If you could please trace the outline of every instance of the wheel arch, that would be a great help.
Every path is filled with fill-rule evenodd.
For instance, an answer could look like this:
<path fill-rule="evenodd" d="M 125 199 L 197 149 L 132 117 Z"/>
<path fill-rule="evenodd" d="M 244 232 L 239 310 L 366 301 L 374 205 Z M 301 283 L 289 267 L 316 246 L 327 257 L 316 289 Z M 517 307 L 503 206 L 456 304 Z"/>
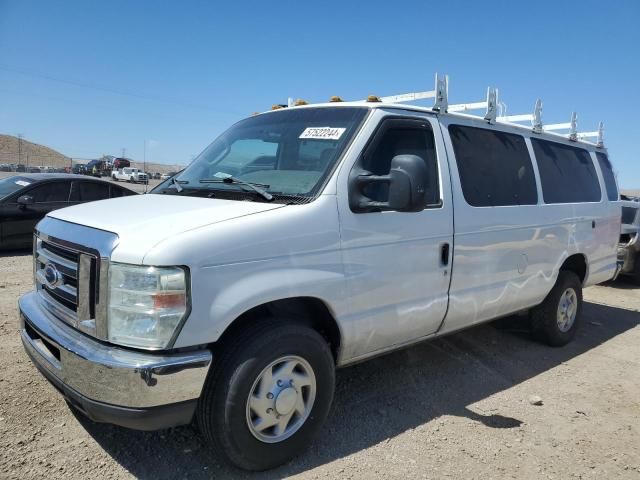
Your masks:
<path fill-rule="evenodd" d="M 306 325 L 318 332 L 327 342 L 337 364 L 340 356 L 343 335 L 334 313 L 328 304 L 319 298 L 308 296 L 296 296 L 269 301 L 253 307 L 236 317 L 225 329 L 217 340 L 212 344 L 213 348 L 223 345 L 232 337 L 247 328 L 251 328 L 251 324 L 262 317 L 282 317 L 299 324 Z"/>
<path fill-rule="evenodd" d="M 559 271 L 570 271 L 576 274 L 580 280 L 583 286 L 588 276 L 588 261 L 587 256 L 581 253 L 577 253 L 567 257 L 562 264 L 559 269 Z"/>

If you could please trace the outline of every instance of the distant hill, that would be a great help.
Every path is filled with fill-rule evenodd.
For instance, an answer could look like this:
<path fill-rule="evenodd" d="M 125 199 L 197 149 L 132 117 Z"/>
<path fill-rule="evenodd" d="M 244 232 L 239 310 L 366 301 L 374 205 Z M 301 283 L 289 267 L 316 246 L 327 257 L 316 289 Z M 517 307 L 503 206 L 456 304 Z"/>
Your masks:
<path fill-rule="evenodd" d="M 84 164 L 90 160 L 82 160 L 72 159 L 48 147 L 41 145 L 10 135 L 0 134 L 0 164 L 22 164 L 30 166 L 45 166 L 59 168 L 68 167 L 72 164 Z M 146 166 L 146 170 L 151 173 L 167 173 L 180 170 L 185 166 L 162 164 L 147 162 Z M 131 159 L 131 165 L 136 168 L 143 169 L 143 162 L 138 162 Z"/>
<path fill-rule="evenodd" d="M 48 147 L 9 135 L 0 134 L 0 163 L 6 163 L 23 164 L 31 166 L 49 166 L 58 168 L 71 166 L 71 158 L 64 155 Z"/>
<path fill-rule="evenodd" d="M 633 197 L 640 197 L 640 190 L 636 189 L 621 189 L 620 192 L 622 194 Z"/>
<path fill-rule="evenodd" d="M 125 158 L 131 162 L 131 167 L 137 168 L 141 170 L 144 170 L 150 173 L 159 173 L 161 174 L 179 171 L 186 167 L 185 165 L 175 164 L 170 165 L 151 162 L 147 162 L 146 165 L 142 162 L 134 160 L 130 158 Z M 102 159 L 111 162 L 117 157 L 104 156 Z M 79 163 L 86 163 L 84 162 L 76 162 Z M 74 164 L 76 163 L 74 160 Z"/>

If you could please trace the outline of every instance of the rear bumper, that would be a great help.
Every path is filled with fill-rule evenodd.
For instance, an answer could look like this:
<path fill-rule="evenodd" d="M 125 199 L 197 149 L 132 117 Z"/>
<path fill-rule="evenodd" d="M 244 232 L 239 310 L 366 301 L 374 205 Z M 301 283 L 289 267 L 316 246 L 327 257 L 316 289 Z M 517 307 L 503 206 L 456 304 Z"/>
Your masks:
<path fill-rule="evenodd" d="M 204 350 L 175 354 L 150 354 L 116 347 L 98 342 L 63 323 L 43 308 L 36 293 L 32 291 L 19 299 L 22 344 L 36 367 L 63 395 L 71 404 L 94 421 L 105 422 L 142 430 L 153 430 L 189 423 L 192 417 L 212 360 L 211 352 Z"/>

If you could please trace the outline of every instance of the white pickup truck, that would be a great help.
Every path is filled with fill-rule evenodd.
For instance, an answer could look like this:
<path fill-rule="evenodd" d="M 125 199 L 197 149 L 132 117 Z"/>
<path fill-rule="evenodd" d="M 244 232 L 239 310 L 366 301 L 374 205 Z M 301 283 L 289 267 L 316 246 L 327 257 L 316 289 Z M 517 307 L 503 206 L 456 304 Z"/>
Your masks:
<path fill-rule="evenodd" d="M 130 167 L 126 167 L 124 168 L 112 171 L 111 177 L 115 181 L 124 181 L 132 183 L 148 183 L 148 175 L 144 172 L 136 168 Z"/>
<path fill-rule="evenodd" d="M 284 107 L 244 119 L 222 134 L 170 183 L 150 194 L 100 201 L 54 211 L 38 224 L 34 244 L 35 290 L 19 298 L 22 343 L 33 362 L 75 408 L 95 421 L 148 430 L 188 424 L 194 417 L 216 453 L 241 468 L 260 471 L 284 463 L 307 446 L 328 415 L 334 392 L 335 368 L 519 312 L 529 312 L 532 337 L 557 348 L 571 341 L 581 323 L 582 288 L 614 278 L 619 268 L 616 257 L 621 216 L 615 177 L 602 144 L 584 141 L 580 135 L 546 132 L 535 109 L 533 126 L 495 118 L 496 98 L 489 95 L 485 117 L 454 113 L 459 107 L 448 104 L 440 81 L 434 108 L 399 104 L 405 97 Z M 142 215 L 122 215 L 123 211 L 146 212 Z"/>

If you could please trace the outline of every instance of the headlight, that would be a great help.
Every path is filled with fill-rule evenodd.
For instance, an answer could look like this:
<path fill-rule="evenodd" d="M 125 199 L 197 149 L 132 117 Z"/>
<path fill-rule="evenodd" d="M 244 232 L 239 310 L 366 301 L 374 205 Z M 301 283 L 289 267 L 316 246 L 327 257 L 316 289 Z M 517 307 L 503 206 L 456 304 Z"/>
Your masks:
<path fill-rule="evenodd" d="M 115 344 L 148 349 L 161 349 L 167 347 L 181 321 L 187 313 L 187 286 L 185 269 L 178 267 L 156 267 L 140 266 L 112 263 L 109 272 L 108 339 Z"/>

